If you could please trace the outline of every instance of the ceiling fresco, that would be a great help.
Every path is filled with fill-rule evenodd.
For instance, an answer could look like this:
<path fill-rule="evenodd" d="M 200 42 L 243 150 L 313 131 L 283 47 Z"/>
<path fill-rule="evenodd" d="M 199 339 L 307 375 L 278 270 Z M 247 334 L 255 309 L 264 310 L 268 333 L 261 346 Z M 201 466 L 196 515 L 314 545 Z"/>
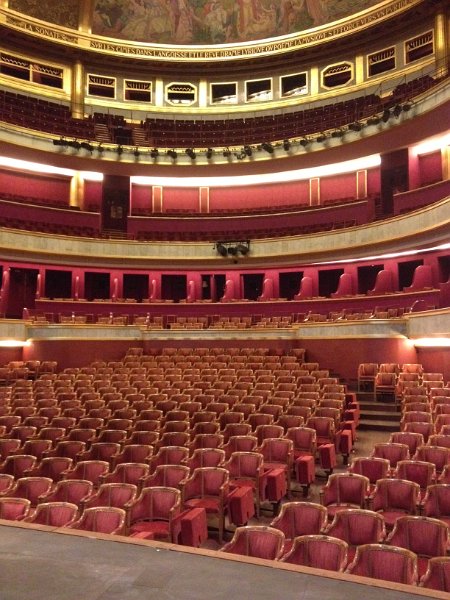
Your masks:
<path fill-rule="evenodd" d="M 182 46 L 196 45 L 211 46 L 221 44 L 230 44 L 234 45 L 305 32 L 321 26 L 350 18 L 363 10 L 394 5 L 395 1 L 365 0 L 85 0 L 6 0 L 8 8 L 33 18 L 76 30 L 80 21 L 86 25 L 90 22 L 92 35 L 157 45 Z"/>
<path fill-rule="evenodd" d="M 132 41 L 178 45 L 198 44 L 209 45 L 228 43 L 239 43 L 289 34 L 320 26 L 344 18 L 381 3 L 379 0 L 95 0 L 92 27 L 93 34 Z"/>

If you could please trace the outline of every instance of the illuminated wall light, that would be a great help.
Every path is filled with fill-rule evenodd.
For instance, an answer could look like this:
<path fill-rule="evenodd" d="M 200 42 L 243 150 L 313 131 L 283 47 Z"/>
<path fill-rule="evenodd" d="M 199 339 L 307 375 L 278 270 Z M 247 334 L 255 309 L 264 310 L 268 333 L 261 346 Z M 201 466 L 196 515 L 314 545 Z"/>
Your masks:
<path fill-rule="evenodd" d="M 338 163 L 323 165 L 316 167 L 271 173 L 263 173 L 230 177 L 156 177 L 134 176 L 130 178 L 132 184 L 145 186 L 154 185 L 166 187 L 197 187 L 201 186 L 214 187 L 244 186 L 249 185 L 279 183 L 306 180 L 316 177 L 323 177 L 341 174 L 378 167 L 381 163 L 380 154 L 376 154 Z M 223 154 L 226 158 L 231 155 L 231 151 L 227 149 Z"/>
<path fill-rule="evenodd" d="M 414 340 L 411 340 L 416 348 L 428 348 L 426 347 L 435 348 L 446 348 L 446 347 L 450 348 L 450 338 L 438 337 L 433 338 L 418 338 Z"/>
<path fill-rule="evenodd" d="M 4 340 L 0 340 L 0 347 L 9 348 L 15 348 L 28 347 L 32 344 L 30 340 L 24 341 L 15 340 L 11 339 L 6 339 Z"/>
<path fill-rule="evenodd" d="M 416 155 L 420 155 L 430 153 L 439 150 L 441 150 L 450 145 L 450 133 L 430 139 L 422 143 L 412 147 L 412 152 Z"/>

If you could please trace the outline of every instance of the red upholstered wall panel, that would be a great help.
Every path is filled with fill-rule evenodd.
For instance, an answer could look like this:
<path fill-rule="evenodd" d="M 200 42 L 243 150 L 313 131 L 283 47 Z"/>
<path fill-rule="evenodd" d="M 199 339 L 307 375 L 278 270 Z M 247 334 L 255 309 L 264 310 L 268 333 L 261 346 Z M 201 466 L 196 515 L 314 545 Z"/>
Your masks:
<path fill-rule="evenodd" d="M 4 194 L 15 194 L 32 198 L 46 199 L 45 198 L 61 201 L 68 204 L 70 192 L 70 178 L 66 177 L 55 177 L 41 176 L 37 174 L 11 172 L 2 170 L 0 173 L 0 188 Z"/>
<path fill-rule="evenodd" d="M 84 204 L 86 210 L 100 209 L 102 200 L 102 182 L 90 181 L 86 181 L 84 187 L 84 193 L 85 197 Z"/>
<path fill-rule="evenodd" d="M 193 188 L 173 188 L 165 187 L 163 190 L 163 210 L 164 212 L 175 209 L 188 210 L 192 212 L 198 212 L 199 208 L 199 191 L 197 187 Z"/>
<path fill-rule="evenodd" d="M 356 198 L 356 173 L 348 173 L 337 176 L 320 178 L 320 203 L 323 204 L 328 200 L 332 200 L 342 198 Z"/>
<path fill-rule="evenodd" d="M 418 157 L 418 164 L 420 185 L 425 185 L 442 180 L 442 163 L 441 154 L 440 150 L 429 154 L 422 155 Z"/>
<path fill-rule="evenodd" d="M 152 212 L 152 186 L 131 185 L 131 194 L 130 198 L 131 212 L 137 209 L 141 212 L 144 211 L 149 214 Z"/>
<path fill-rule="evenodd" d="M 369 169 L 367 172 L 367 191 L 368 195 L 372 195 L 380 193 L 380 168 L 375 169 Z"/>
<path fill-rule="evenodd" d="M 273 208 L 277 206 L 296 205 L 307 205 L 309 196 L 309 185 L 308 181 L 300 181 L 286 183 L 223 188 L 210 188 L 210 211 L 212 212 L 217 210 L 238 208 L 242 209 L 249 208 Z"/>

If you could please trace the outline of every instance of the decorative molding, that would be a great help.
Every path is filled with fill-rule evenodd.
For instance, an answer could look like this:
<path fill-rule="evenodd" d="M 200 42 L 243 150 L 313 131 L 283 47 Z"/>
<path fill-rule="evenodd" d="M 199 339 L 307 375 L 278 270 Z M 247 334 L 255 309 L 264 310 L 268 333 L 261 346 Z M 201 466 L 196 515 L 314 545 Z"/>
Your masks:
<path fill-rule="evenodd" d="M 223 61 L 252 58 L 296 51 L 303 48 L 311 47 L 352 34 L 359 32 L 373 25 L 378 24 L 403 13 L 420 4 L 424 0 L 389 0 L 382 4 L 337 22 L 295 34 L 251 43 L 231 44 L 212 46 L 181 46 L 171 47 L 164 45 L 117 41 L 111 38 L 100 37 L 80 32 L 71 35 L 67 29 L 57 26 L 47 26 L 40 21 L 27 17 L 19 17 L 8 9 L 0 8 L 0 21 L 13 28 L 25 31 L 38 37 L 52 40 L 56 42 L 87 48 L 93 51 L 105 54 L 132 57 L 139 59 L 150 59 L 160 61 Z"/>

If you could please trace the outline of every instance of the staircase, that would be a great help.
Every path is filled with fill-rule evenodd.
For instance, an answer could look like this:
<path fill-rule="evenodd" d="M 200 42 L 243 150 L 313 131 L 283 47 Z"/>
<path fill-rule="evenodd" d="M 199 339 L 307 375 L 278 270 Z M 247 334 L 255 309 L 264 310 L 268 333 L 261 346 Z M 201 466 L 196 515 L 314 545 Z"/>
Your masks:
<path fill-rule="evenodd" d="M 386 431 L 392 432 L 396 431 L 400 431 L 400 418 L 401 420 L 400 406 L 392 401 L 390 402 L 377 400 L 375 401 L 372 393 L 358 392 L 357 396 L 360 404 L 360 420 L 359 429 L 363 430 Z"/>

